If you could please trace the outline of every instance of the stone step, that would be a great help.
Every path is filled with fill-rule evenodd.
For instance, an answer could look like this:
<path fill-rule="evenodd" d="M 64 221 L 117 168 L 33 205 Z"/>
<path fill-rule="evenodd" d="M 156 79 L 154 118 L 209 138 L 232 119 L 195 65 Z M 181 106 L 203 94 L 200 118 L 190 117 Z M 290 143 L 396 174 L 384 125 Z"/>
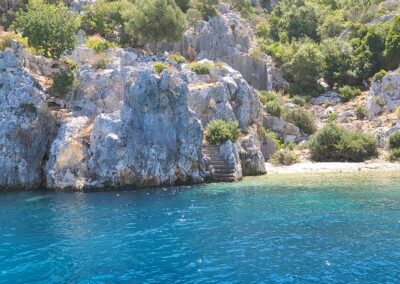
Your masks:
<path fill-rule="evenodd" d="M 216 182 L 234 182 L 237 180 L 233 177 L 225 178 L 226 177 L 221 178 L 217 177 L 215 177 L 212 179 Z"/>
<path fill-rule="evenodd" d="M 233 175 L 235 171 L 234 169 L 215 169 L 214 171 L 214 175 Z"/>
<path fill-rule="evenodd" d="M 224 163 L 210 163 L 210 167 L 211 166 L 214 168 L 222 169 L 229 168 L 234 168 L 228 164 Z"/>

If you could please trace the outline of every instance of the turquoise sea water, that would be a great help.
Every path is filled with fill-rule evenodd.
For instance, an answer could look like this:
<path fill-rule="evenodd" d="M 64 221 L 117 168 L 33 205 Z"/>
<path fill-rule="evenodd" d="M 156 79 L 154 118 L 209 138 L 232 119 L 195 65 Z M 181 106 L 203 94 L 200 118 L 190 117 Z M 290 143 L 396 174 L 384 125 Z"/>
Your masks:
<path fill-rule="evenodd" d="M 84 193 L 15 192 L 0 194 L 0 283 L 370 283 L 400 283 L 400 173 L 366 173 L 358 174 L 279 175 L 247 179 L 240 183 L 193 186 L 131 191 Z"/>

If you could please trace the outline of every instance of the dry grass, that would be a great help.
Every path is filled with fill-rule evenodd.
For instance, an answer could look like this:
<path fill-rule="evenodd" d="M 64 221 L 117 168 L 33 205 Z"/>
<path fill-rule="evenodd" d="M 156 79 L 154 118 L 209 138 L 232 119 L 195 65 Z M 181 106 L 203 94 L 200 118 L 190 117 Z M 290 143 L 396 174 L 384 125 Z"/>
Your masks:
<path fill-rule="evenodd" d="M 80 143 L 76 141 L 72 141 L 67 147 L 63 148 L 57 157 L 56 163 L 58 168 L 63 169 L 61 170 L 77 168 L 83 162 L 85 158 L 84 151 L 84 146 Z"/>

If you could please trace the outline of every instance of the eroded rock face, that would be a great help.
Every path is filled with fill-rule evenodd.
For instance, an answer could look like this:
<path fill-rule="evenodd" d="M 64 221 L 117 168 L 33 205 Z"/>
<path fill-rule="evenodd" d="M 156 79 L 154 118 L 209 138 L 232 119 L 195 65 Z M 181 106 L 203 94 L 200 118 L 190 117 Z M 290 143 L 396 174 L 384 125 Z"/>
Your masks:
<path fill-rule="evenodd" d="M 369 94 L 367 101 L 366 109 L 368 114 L 368 118 L 371 119 L 382 111 L 382 105 L 378 104 L 384 104 L 390 111 L 394 111 L 400 104 L 400 73 L 394 72 L 390 72 L 380 80 L 373 83 L 370 89 Z"/>
<path fill-rule="evenodd" d="M 279 71 L 275 69 L 272 59 L 267 56 L 252 57 L 248 54 L 251 49 L 251 37 L 253 34 L 251 27 L 243 23 L 237 13 L 233 13 L 229 11 L 222 11 L 220 15 L 212 18 L 208 22 L 202 21 L 193 29 L 188 30 L 184 35 L 184 39 L 182 43 L 175 46 L 174 49 L 178 51 L 188 58 L 199 60 L 207 58 L 207 59 L 217 61 L 223 61 L 241 73 L 247 82 L 257 89 L 271 90 L 274 88 L 284 88 L 287 84 L 281 75 Z"/>
<path fill-rule="evenodd" d="M 19 60 L 9 51 L 4 52 L 0 52 L 0 188 L 12 189 L 15 188 L 33 188 L 41 186 L 43 181 L 42 170 L 47 148 L 52 135 L 52 131 L 53 127 L 51 121 L 48 117 L 47 109 L 44 103 L 45 97 L 44 93 L 39 89 L 33 79 L 26 71 L 21 68 Z"/>
<path fill-rule="evenodd" d="M 266 173 L 265 160 L 263 154 L 261 150 L 262 145 L 256 131 L 252 129 L 249 134 L 249 135 L 245 137 L 240 140 L 240 144 L 241 148 L 240 155 L 242 170 L 243 175 L 260 175 Z"/>

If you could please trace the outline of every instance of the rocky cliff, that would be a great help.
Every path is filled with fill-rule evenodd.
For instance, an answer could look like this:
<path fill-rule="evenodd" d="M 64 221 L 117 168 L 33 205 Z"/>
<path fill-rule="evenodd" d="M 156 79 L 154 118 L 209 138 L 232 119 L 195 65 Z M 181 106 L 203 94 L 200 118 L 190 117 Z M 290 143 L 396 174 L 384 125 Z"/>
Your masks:
<path fill-rule="evenodd" d="M 237 71 L 225 64 L 214 65 L 209 75 L 199 75 L 191 71 L 188 64 L 177 64 L 159 56 L 148 56 L 129 50 L 115 49 L 108 52 L 108 64 L 105 69 L 97 69 L 89 64 L 83 64 L 76 72 L 78 83 L 74 90 L 64 98 L 53 98 L 43 92 L 27 71 L 22 68 L 18 59 L 9 52 L 0 53 L 1 89 L 1 99 L 0 106 L 2 110 L 0 139 L 3 151 L 0 157 L 0 187 L 5 188 L 20 188 L 40 186 L 56 189 L 79 189 L 188 184 L 221 180 L 221 171 L 205 152 L 207 145 L 203 130 L 212 119 L 236 120 L 243 131 L 243 137 L 236 143 L 225 144 L 218 147 L 218 162 L 228 166 L 227 180 L 238 180 L 244 175 L 265 174 L 265 160 L 262 151 L 263 142 L 256 135 L 257 124 L 262 121 L 263 113 L 257 94 Z M 158 75 L 152 70 L 154 60 L 166 62 L 170 67 Z M 50 116 L 46 103 L 51 103 L 54 116 Z M 54 101 L 59 105 L 54 107 Z"/>

